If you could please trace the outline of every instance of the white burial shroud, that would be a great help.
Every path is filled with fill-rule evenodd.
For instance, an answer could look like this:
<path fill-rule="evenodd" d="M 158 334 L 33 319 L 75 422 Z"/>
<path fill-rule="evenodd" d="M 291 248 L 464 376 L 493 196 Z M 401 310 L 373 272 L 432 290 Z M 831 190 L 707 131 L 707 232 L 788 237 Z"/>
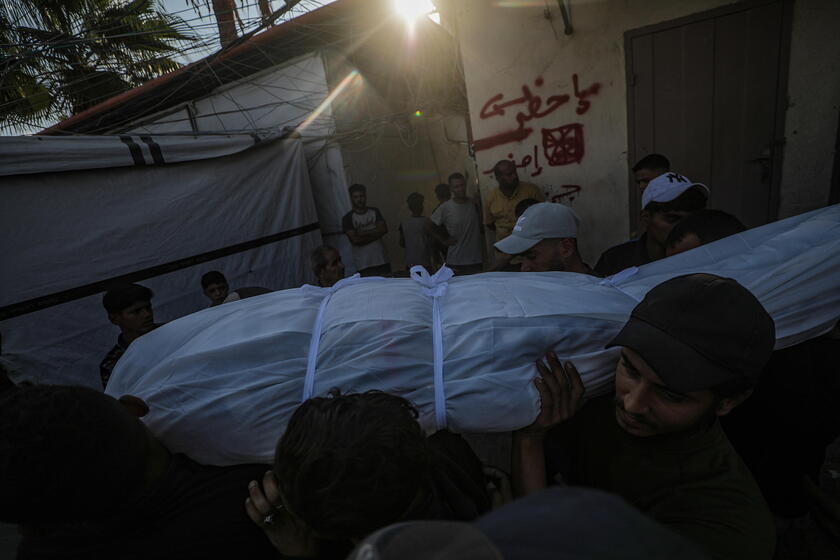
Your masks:
<path fill-rule="evenodd" d="M 185 453 L 200 462 L 218 465 L 272 461 L 274 448 L 294 408 L 307 396 L 325 395 L 332 387 L 347 393 L 377 389 L 403 396 L 420 408 L 422 425 L 429 431 L 445 426 L 455 431 L 490 432 L 513 430 L 532 423 L 539 409 L 534 362 L 550 349 L 577 366 L 589 395 L 610 390 L 618 351 L 604 349 L 648 290 L 665 280 L 685 273 L 706 272 L 736 279 L 756 295 L 776 321 L 777 348 L 789 346 L 826 332 L 840 317 L 840 204 L 757 228 L 663 260 L 604 279 L 572 273 L 493 273 L 449 278 L 448 268 L 431 277 L 422 269 L 414 270 L 412 279 L 350 278 L 331 289 L 305 287 L 276 292 L 200 311 L 171 322 L 135 341 L 119 362 L 105 392 L 115 397 L 130 394 L 145 398 L 151 410 L 144 420 L 172 451 Z"/>

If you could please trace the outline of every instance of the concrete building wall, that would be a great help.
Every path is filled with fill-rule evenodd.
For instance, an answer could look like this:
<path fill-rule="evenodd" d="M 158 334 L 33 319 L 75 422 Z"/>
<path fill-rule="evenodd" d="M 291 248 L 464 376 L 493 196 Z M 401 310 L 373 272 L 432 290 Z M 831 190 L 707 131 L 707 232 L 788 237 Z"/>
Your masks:
<path fill-rule="evenodd" d="M 478 169 L 488 171 L 497 160 L 512 157 L 520 167 L 520 179 L 535 183 L 556 200 L 569 204 L 581 215 L 583 225 L 579 241 L 584 258 L 593 265 L 602 250 L 628 238 L 628 190 L 630 178 L 627 159 L 628 142 L 624 32 L 729 4 L 732 0 L 573 0 L 569 3 L 574 34 L 565 36 L 563 22 L 557 3 L 466 0 L 441 3 L 444 13 L 453 19 L 462 55 Z M 826 203 L 837 125 L 838 36 L 828 28 L 840 17 L 840 3 L 832 0 L 797 0 L 795 4 L 789 84 L 791 107 L 787 115 L 787 135 L 780 216 L 791 215 Z M 496 186 L 491 174 L 478 174 L 483 194 Z"/>
<path fill-rule="evenodd" d="M 418 117 L 400 100 L 387 100 L 365 77 L 363 73 L 359 73 L 347 94 L 333 101 L 332 107 L 336 128 L 335 142 L 341 147 L 347 184 L 360 183 L 367 187 L 368 205 L 379 208 L 387 223 L 389 231 L 383 239 L 394 272 L 405 269 L 404 249 L 399 246 L 399 223 L 411 215 L 406 202 L 407 196 L 414 191 L 425 196 L 424 215 L 430 216 L 437 203 L 433 188 L 456 170 L 474 175 L 472 163 L 468 156 L 465 117 L 422 112 Z M 331 91 L 355 69 L 338 55 L 327 63 Z"/>

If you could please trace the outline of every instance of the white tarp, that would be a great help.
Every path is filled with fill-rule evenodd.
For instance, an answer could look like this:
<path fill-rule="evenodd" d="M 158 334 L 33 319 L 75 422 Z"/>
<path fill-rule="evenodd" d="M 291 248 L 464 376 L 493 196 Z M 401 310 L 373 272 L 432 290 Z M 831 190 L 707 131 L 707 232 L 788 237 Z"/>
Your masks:
<path fill-rule="evenodd" d="M 101 388 L 97 365 L 115 342 L 118 330 L 109 323 L 101 303 L 102 293 L 113 279 L 136 281 L 156 292 L 153 302 L 157 322 L 169 321 L 209 305 L 199 286 L 202 273 L 217 268 L 227 276 L 232 287 L 261 286 L 273 289 L 290 288 L 312 280 L 307 256 L 321 241 L 302 144 L 299 140 L 279 140 L 260 144 L 228 156 L 180 163 L 7 176 L 1 181 L 3 266 L 0 275 L 0 314 L 4 358 L 14 373 L 43 382 L 83 384 Z M 213 138 L 200 137 L 192 148 L 179 144 L 182 151 L 198 154 Z M 48 170 L 50 151 L 32 154 L 32 159 L 41 158 Z M 152 136 L 154 140 L 164 145 L 170 138 Z M 77 137 L 83 147 L 92 141 Z M 99 139 L 94 145 L 104 145 L 108 139 Z M 29 146 L 29 138 L 17 140 Z"/>
<path fill-rule="evenodd" d="M 348 274 L 355 272 L 350 243 L 343 231 L 341 219 L 351 209 L 341 149 L 336 140 L 330 140 L 335 134 L 332 102 L 349 94 L 347 81 L 333 89 L 339 97 L 330 96 L 324 61 L 319 52 L 313 52 L 216 88 L 207 95 L 188 103 L 196 130 L 208 132 L 249 132 L 260 135 L 294 129 L 303 139 L 313 196 L 325 243 L 336 247 L 342 255 Z M 192 132 L 192 126 L 187 109 L 153 116 L 131 126 L 130 133 L 134 135 L 160 131 Z"/>
<path fill-rule="evenodd" d="M 604 280 L 572 273 L 493 273 L 450 279 L 445 291 L 436 292 L 410 279 L 352 279 L 333 292 L 309 287 L 270 294 L 190 315 L 148 334 L 132 346 L 119 363 L 106 392 L 116 397 L 129 393 L 144 398 L 152 408 L 145 422 L 171 448 L 204 463 L 268 462 L 291 412 L 302 400 L 310 339 L 323 297 L 332 293 L 324 312 L 312 394 L 319 396 L 335 386 L 346 392 L 380 389 L 409 398 L 421 410 L 421 422 L 427 427 L 436 426 L 433 299 L 427 293 L 439 293 L 442 342 L 443 407 L 437 409 L 455 432 L 508 431 L 531 423 L 538 410 L 534 361 L 552 347 L 561 358 L 574 361 L 590 394 L 609 388 L 618 353 L 604 348 L 648 289 L 675 275 L 703 271 L 737 279 L 756 295 L 776 321 L 778 348 L 791 345 L 828 330 L 840 316 L 840 205 L 771 224 Z"/>
<path fill-rule="evenodd" d="M 0 137 L 0 176 L 5 176 L 122 167 L 170 164 L 203 159 L 211 159 L 233 154 L 253 147 L 259 140 L 256 135 L 246 134 L 189 136 L 170 136 L 128 135 L 116 136 L 32 136 Z"/>

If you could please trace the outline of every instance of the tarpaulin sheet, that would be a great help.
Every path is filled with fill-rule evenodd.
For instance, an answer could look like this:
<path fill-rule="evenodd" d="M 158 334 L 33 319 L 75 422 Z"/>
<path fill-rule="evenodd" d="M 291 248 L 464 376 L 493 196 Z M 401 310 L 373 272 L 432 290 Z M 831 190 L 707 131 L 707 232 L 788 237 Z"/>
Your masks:
<path fill-rule="evenodd" d="M 14 376 L 46 382 L 100 386 L 98 364 L 117 339 L 118 329 L 109 323 L 100 301 L 105 290 L 116 279 L 136 281 L 156 292 L 153 300 L 156 322 L 165 322 L 206 307 L 209 303 L 201 292 L 200 277 L 206 271 L 216 269 L 227 275 L 232 289 L 251 285 L 283 290 L 312 280 L 307 256 L 321 241 L 303 150 L 300 140 L 275 140 L 230 155 L 178 163 L 7 176 L 1 181 L 3 266 L 0 272 L 0 331 L 3 337 L 3 357 Z M 208 139 L 202 137 L 193 148 L 200 151 Z M 74 138 L 85 145 L 85 138 Z"/>

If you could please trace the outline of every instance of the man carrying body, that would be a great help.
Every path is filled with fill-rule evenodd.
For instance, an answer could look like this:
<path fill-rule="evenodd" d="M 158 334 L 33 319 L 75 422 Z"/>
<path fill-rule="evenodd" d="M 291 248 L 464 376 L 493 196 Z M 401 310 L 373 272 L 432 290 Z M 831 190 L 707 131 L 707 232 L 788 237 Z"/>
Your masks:
<path fill-rule="evenodd" d="M 466 197 L 466 179 L 463 174 L 457 172 L 450 175 L 448 179 L 452 195 L 452 199 L 442 203 L 432 215 L 431 219 L 435 224 L 444 228 L 455 242 L 447 248 L 446 260 L 447 265 L 460 275 L 472 274 L 481 272 L 483 259 L 479 212 L 475 203 Z"/>
<path fill-rule="evenodd" d="M 607 347 L 621 347 L 621 357 L 616 371 L 614 395 L 595 398 L 582 407 L 584 388 L 574 366 L 549 355 L 550 369 L 538 361 L 541 379 L 536 381 L 542 406 L 535 424 L 515 433 L 516 481 L 521 493 L 528 493 L 546 485 L 548 475 L 561 472 L 566 483 L 593 487 L 616 493 L 664 525 L 687 537 L 714 559 L 770 559 L 775 543 L 773 520 L 755 481 L 721 429 L 719 420 L 749 396 L 771 354 L 775 341 L 774 322 L 757 299 L 734 280 L 707 274 L 694 274 L 674 278 L 654 287 L 634 309 L 627 323 Z"/>
<path fill-rule="evenodd" d="M 672 256 L 721 239 L 746 231 L 744 224 L 733 215 L 720 210 L 706 209 L 697 212 L 685 218 L 675 225 L 669 234 L 666 241 L 666 256 Z"/>
<path fill-rule="evenodd" d="M 650 181 L 642 195 L 642 226 L 645 231 L 640 238 L 612 247 L 603 253 L 595 267 L 595 271 L 601 276 L 609 276 L 632 266 L 640 266 L 665 257 L 667 237 L 674 225 L 687 216 L 706 207 L 710 189 L 704 185 L 692 182 L 685 177 L 676 173 L 667 173 Z"/>
<path fill-rule="evenodd" d="M 311 255 L 310 261 L 312 270 L 318 281 L 318 286 L 323 287 L 331 287 L 340 280 L 345 277 L 345 268 L 342 262 L 340 254 L 335 248 L 325 245 L 315 249 Z"/>
<path fill-rule="evenodd" d="M 185 456 L 171 453 L 139 420 L 149 409 L 138 397 L 126 396 L 119 400 L 85 387 L 39 385 L 12 389 L 0 396 L 0 521 L 19 524 L 22 536 L 17 559 L 99 559 L 276 558 L 276 554 L 259 528 L 254 527 L 242 509 L 248 482 L 266 471 L 266 465 L 242 465 L 223 467 L 200 465 Z"/>
<path fill-rule="evenodd" d="M 640 191 L 644 191 L 651 180 L 670 171 L 670 161 L 663 155 L 654 153 L 646 156 L 639 160 L 633 168 L 634 178 L 638 186 Z"/>
<path fill-rule="evenodd" d="M 592 269 L 582 261 L 577 245 L 577 234 L 579 218 L 571 208 L 562 204 L 544 202 L 529 206 L 517 221 L 510 236 L 494 244 L 498 250 L 508 255 L 521 257 L 521 272 L 561 271 L 574 272 L 585 274 L 593 274 Z"/>
<path fill-rule="evenodd" d="M 378 208 L 368 207 L 366 203 L 366 186 L 359 184 L 352 184 L 349 189 L 353 209 L 344 216 L 342 222 L 343 228 L 351 243 L 352 247 L 354 262 L 361 276 L 377 276 L 390 274 L 391 268 L 385 252 L 385 248 L 381 238 L 387 233 L 388 228 Z"/>
<path fill-rule="evenodd" d="M 107 312 L 109 321 L 121 329 L 115 345 L 106 355 L 100 364 L 100 373 L 102 385 L 104 389 L 116 364 L 132 342 L 144 334 L 160 326 L 154 322 L 154 316 L 151 304 L 153 293 L 150 289 L 136 284 L 125 284 L 110 289 L 103 297 L 102 303 Z"/>

